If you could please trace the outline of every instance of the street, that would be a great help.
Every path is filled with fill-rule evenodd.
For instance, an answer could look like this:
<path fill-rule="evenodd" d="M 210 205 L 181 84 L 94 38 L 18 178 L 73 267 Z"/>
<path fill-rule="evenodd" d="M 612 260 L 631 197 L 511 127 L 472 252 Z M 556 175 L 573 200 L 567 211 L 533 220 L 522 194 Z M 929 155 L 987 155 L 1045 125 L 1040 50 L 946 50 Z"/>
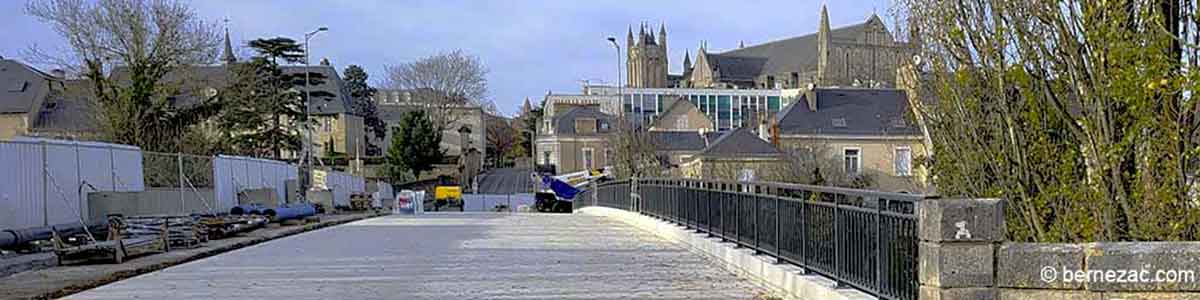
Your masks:
<path fill-rule="evenodd" d="M 761 289 L 727 272 L 700 255 L 615 220 L 595 216 L 538 214 L 474 214 L 446 213 L 419 216 L 389 216 L 365 220 L 285 238 L 132 278 L 70 296 L 65 299 L 211 299 L 215 298 L 296 299 L 753 299 Z"/>
<path fill-rule="evenodd" d="M 479 176 L 479 194 L 504 194 L 527 193 L 531 192 L 531 187 L 530 176 L 531 170 L 527 168 L 502 168 L 490 170 L 486 173 Z"/>

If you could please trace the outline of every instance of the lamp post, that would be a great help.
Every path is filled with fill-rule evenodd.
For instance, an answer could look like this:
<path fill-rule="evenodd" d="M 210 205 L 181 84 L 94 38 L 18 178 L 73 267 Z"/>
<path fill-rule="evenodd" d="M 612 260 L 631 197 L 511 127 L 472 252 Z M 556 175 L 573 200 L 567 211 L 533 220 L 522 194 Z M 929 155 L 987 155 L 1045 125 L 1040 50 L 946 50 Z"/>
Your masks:
<path fill-rule="evenodd" d="M 621 54 L 620 47 L 618 43 L 616 38 L 611 36 L 606 38 L 613 46 L 616 52 L 617 62 L 617 76 L 618 92 L 619 100 L 618 107 L 622 107 L 624 99 L 623 96 L 623 88 L 621 72 L 622 67 L 621 64 Z M 617 110 L 623 112 L 622 108 Z"/>
<path fill-rule="evenodd" d="M 311 93 L 310 84 L 310 76 L 311 72 L 310 67 L 309 43 L 311 38 L 320 32 L 327 31 L 328 27 L 319 27 L 319 28 L 304 35 L 305 75 L 305 85 L 304 110 L 304 127 L 306 138 L 304 145 L 303 157 L 304 171 L 303 181 L 300 188 L 305 192 L 311 187 L 312 155 L 312 130 L 309 126 L 310 119 L 309 110 L 309 105 Z"/>

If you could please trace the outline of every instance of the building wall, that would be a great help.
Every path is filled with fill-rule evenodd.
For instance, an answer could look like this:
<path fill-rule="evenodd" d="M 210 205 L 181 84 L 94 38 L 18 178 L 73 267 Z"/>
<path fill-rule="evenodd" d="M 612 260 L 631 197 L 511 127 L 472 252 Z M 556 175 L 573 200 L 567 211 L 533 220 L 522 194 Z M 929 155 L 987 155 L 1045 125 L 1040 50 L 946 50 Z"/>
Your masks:
<path fill-rule="evenodd" d="M 325 149 L 328 143 L 332 140 L 335 152 L 348 155 L 352 157 L 360 151 L 365 152 L 365 148 L 359 148 L 365 135 L 363 121 L 362 117 L 346 114 L 339 114 L 335 115 L 331 115 L 313 116 L 319 122 L 314 134 L 315 155 L 324 155 L 328 150 Z"/>
<path fill-rule="evenodd" d="M 588 148 L 592 149 L 593 161 L 593 168 L 599 168 L 610 165 L 611 153 L 607 156 L 605 151 L 610 151 L 608 145 L 608 141 L 602 138 L 586 138 L 584 139 L 574 139 L 544 140 L 538 142 L 536 151 L 538 152 L 538 164 L 544 164 L 542 155 L 546 152 L 550 152 L 551 164 L 556 166 L 556 170 L 558 174 L 562 174 L 581 171 L 585 170 L 584 161 L 583 149 Z"/>
<path fill-rule="evenodd" d="M 877 137 L 873 138 L 833 137 L 794 137 L 784 136 L 780 139 L 784 148 L 789 150 L 807 147 L 817 149 L 836 165 L 842 166 L 844 150 L 848 148 L 859 148 L 862 174 L 870 175 L 874 181 L 876 189 L 881 191 L 919 193 L 926 191 L 928 172 L 927 168 L 919 163 L 928 153 L 920 136 L 886 139 Z M 896 149 L 903 147 L 910 149 L 911 157 L 911 176 L 898 176 L 895 169 Z"/>
<path fill-rule="evenodd" d="M 658 130 L 679 131 L 683 130 L 694 131 L 702 129 L 711 131 L 715 128 L 713 121 L 693 106 L 682 109 L 678 108 L 674 111 L 670 111 L 660 116 L 651 130 Z"/>
<path fill-rule="evenodd" d="M 786 164 L 783 160 L 776 158 L 696 158 L 681 166 L 681 173 L 687 178 L 734 181 L 739 179 L 739 174 L 745 170 L 753 170 L 756 181 L 780 181 Z"/>

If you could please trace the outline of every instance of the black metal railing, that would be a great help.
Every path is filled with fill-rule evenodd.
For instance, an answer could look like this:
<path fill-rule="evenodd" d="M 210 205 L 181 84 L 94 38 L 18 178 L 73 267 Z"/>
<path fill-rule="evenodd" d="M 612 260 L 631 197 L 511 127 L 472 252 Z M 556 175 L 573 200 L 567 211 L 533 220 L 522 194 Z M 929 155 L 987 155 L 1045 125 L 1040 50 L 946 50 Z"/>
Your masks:
<path fill-rule="evenodd" d="M 812 272 L 834 279 L 839 285 L 855 288 L 885 299 L 916 299 L 918 287 L 917 274 L 917 227 L 916 206 L 928 196 L 819 186 L 762 182 L 731 182 L 685 179 L 641 179 L 601 184 L 585 192 L 575 202 L 575 207 L 600 206 L 634 211 L 673 222 L 776 258 L 778 262 L 798 265 L 807 272 Z"/>

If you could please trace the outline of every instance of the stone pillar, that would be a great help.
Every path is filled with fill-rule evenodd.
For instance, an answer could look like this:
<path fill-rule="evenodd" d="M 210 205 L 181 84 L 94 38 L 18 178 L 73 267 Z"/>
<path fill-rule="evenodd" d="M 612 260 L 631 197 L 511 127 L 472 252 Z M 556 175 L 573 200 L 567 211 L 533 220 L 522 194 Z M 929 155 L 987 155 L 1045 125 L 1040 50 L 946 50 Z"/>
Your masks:
<path fill-rule="evenodd" d="M 994 258 L 996 249 L 1005 236 L 1004 210 L 1003 201 L 996 199 L 928 199 L 918 204 L 918 218 L 919 256 L 918 276 L 920 285 L 919 300 L 955 300 L 959 299 L 988 300 L 997 298 L 996 280 Z"/>

